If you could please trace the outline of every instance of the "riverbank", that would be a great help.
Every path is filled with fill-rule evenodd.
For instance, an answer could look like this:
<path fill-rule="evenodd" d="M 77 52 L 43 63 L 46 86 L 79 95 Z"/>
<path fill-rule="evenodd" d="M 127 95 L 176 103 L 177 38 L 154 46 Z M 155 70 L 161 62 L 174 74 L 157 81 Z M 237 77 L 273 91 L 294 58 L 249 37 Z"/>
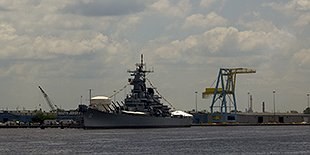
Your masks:
<path fill-rule="evenodd" d="M 202 123 L 198 124 L 192 124 L 191 127 L 205 127 L 222 126 L 310 126 L 310 123 L 271 123 L 255 124 L 237 123 Z M 0 126 L 0 130 L 2 128 L 39 128 L 43 129 L 48 128 L 60 128 L 58 129 L 71 128 L 81 129 L 85 128 L 83 126 L 78 124 L 62 125 L 40 125 L 36 124 L 34 125 L 4 125 Z"/>
<path fill-rule="evenodd" d="M 63 125 L 40 125 L 37 124 L 33 125 L 1 125 L 0 128 L 39 128 L 43 129 L 48 128 L 61 128 L 59 129 L 68 128 L 83 128 L 83 126 L 77 124 Z"/>
<path fill-rule="evenodd" d="M 192 124 L 192 126 L 303 126 L 310 125 L 310 123 L 263 123 L 259 124 L 251 123 L 201 123 L 199 124 Z"/>

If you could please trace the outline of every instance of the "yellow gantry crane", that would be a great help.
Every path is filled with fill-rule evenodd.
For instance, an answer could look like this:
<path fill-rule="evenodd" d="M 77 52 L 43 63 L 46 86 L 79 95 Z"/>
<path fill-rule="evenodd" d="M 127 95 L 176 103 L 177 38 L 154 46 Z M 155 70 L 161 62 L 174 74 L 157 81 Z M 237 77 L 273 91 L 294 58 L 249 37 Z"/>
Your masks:
<path fill-rule="evenodd" d="M 236 79 L 237 74 L 243 74 L 256 73 L 256 70 L 252 69 L 244 68 L 220 68 L 219 73 L 217 79 L 215 88 L 206 88 L 202 95 L 203 95 L 203 99 L 213 95 L 212 103 L 210 107 L 211 111 L 212 119 L 213 122 L 235 122 L 236 120 L 236 115 L 237 109 L 235 93 Z M 233 104 L 228 106 L 227 98 L 229 98 L 232 103 Z M 220 101 L 220 105 L 219 106 L 215 106 L 216 101 Z M 228 112 L 228 107 L 234 109 Z M 220 110 L 215 112 L 215 109 L 219 109 Z"/>

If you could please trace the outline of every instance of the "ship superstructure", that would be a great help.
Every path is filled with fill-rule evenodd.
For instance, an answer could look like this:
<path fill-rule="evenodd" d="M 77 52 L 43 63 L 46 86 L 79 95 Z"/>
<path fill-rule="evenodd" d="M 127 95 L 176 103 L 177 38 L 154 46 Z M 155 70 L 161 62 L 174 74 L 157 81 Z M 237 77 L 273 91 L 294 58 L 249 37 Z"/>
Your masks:
<path fill-rule="evenodd" d="M 132 111 L 136 111 L 143 112 L 148 115 L 165 117 L 170 116 L 170 111 L 169 113 L 170 108 L 166 105 L 163 105 L 160 101 L 161 97 L 156 94 L 154 90 L 156 88 L 146 87 L 146 75 L 147 73 L 151 73 L 154 71 L 145 70 L 144 68 L 145 64 L 143 62 L 143 55 L 141 55 L 141 62 L 136 64 L 136 69 L 132 71 L 127 71 L 134 77 L 127 80 L 133 87 L 130 94 L 125 98 L 125 104 L 124 106 L 125 110 Z"/>

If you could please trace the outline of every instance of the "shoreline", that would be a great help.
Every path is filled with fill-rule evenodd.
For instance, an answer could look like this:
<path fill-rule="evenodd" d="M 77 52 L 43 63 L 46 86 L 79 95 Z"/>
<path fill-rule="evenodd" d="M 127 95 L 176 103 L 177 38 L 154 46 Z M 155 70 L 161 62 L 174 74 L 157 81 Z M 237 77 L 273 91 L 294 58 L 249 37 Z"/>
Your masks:
<path fill-rule="evenodd" d="M 310 123 L 277 123 L 259 124 L 244 124 L 246 123 L 241 124 L 225 123 L 227 124 L 219 123 L 203 123 L 201 124 L 193 124 L 189 127 L 208 127 L 225 126 L 310 126 Z M 0 129 L 11 128 L 39 128 L 43 129 L 48 128 L 57 128 L 61 129 L 70 128 L 80 129 L 84 129 L 84 127 L 79 125 L 52 125 L 54 126 L 46 125 L 7 125 L 5 126 L 0 126 Z"/>
<path fill-rule="evenodd" d="M 259 124 L 243 123 L 202 123 L 200 124 L 192 124 L 192 126 L 305 126 L 310 125 L 310 123 L 265 123 Z"/>

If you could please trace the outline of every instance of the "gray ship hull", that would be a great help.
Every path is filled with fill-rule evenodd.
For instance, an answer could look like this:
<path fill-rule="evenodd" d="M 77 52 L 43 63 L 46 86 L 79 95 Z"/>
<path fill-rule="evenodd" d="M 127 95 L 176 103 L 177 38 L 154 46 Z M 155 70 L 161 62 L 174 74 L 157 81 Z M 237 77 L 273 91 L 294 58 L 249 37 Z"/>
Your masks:
<path fill-rule="evenodd" d="M 118 114 L 114 113 L 110 113 L 99 111 L 94 109 L 88 108 L 86 112 L 85 111 L 83 115 L 84 123 L 84 127 L 87 128 L 158 128 L 179 127 L 190 127 L 192 122 L 192 118 L 190 117 L 159 117 L 143 115 Z"/>

